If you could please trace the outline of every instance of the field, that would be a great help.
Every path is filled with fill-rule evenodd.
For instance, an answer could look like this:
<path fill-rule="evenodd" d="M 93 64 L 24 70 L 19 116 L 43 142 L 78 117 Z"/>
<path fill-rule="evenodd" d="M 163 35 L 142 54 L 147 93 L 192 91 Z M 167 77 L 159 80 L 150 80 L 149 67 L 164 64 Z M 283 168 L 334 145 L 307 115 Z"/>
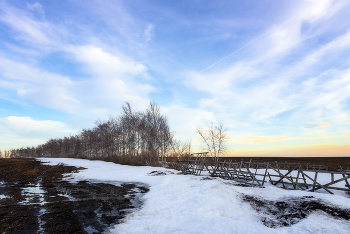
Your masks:
<path fill-rule="evenodd" d="M 0 159 L 0 233 L 36 233 L 40 232 L 47 233 L 100 233 L 107 229 L 111 224 L 115 223 L 126 215 L 128 209 L 135 208 L 131 200 L 135 198 L 136 189 L 141 192 L 147 192 L 149 189 L 130 183 L 124 183 L 117 186 L 111 184 L 99 183 L 89 183 L 89 181 L 76 181 L 73 183 L 63 179 L 65 173 L 76 173 L 85 168 L 72 166 L 56 165 L 54 166 L 46 165 L 34 159 Z"/>
<path fill-rule="evenodd" d="M 27 165 L 28 170 L 24 173 L 16 166 L 12 169 L 16 173 L 10 173 L 11 166 L 7 160 L 7 166 L 0 167 L 2 177 L 0 213 L 1 233 L 23 233 L 43 231 L 47 233 L 119 233 L 158 234 L 171 233 L 186 234 L 191 233 L 258 234 L 308 234 L 312 233 L 325 234 L 347 234 L 350 227 L 350 194 L 340 191 L 333 195 L 322 192 L 312 192 L 284 189 L 268 184 L 263 187 L 246 186 L 231 180 L 225 180 L 217 177 L 184 175 L 179 171 L 160 167 L 142 166 L 130 166 L 101 161 L 67 158 L 41 158 L 36 160 L 20 161 L 12 161 L 15 165 Z M 44 193 L 29 191 L 38 185 Z M 12 189 L 17 190 L 18 198 L 14 199 Z M 20 183 L 18 178 L 24 178 Z"/>
<path fill-rule="evenodd" d="M 281 162 L 296 163 L 318 165 L 339 166 L 337 165 L 347 166 L 350 162 L 350 157 L 240 157 L 236 156 L 234 157 L 219 157 L 219 161 L 226 161 L 239 162 L 243 160 L 243 161 L 247 162 L 251 160 L 257 162 L 262 162 L 260 163 L 269 162 Z M 167 160 L 169 162 L 175 162 L 179 160 L 178 158 L 174 157 L 168 157 Z M 180 159 L 180 161 L 184 160 L 185 162 L 188 158 L 189 157 L 185 157 Z M 210 162 L 211 158 L 211 157 L 208 156 L 207 158 Z M 191 159 L 195 159 L 193 156 Z"/>
<path fill-rule="evenodd" d="M 219 159 L 223 160 L 242 161 L 240 160 L 248 161 L 252 158 L 252 161 L 261 162 L 273 162 L 277 161 L 278 162 L 299 163 L 305 164 L 307 163 L 315 165 L 326 165 L 330 166 L 341 165 L 345 165 L 350 164 L 350 157 L 222 157 Z"/>

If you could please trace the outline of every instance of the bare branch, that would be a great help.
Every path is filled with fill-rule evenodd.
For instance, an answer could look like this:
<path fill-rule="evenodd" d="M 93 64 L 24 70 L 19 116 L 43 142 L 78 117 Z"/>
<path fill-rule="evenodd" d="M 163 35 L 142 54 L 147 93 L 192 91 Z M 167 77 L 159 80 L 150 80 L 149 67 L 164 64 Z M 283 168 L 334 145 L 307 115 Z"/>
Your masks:
<path fill-rule="evenodd" d="M 215 160 L 226 152 L 226 148 L 225 144 L 228 138 L 227 133 L 226 135 L 227 130 L 223 123 L 220 121 L 216 121 L 218 122 L 214 125 L 213 121 L 212 123 L 207 126 L 207 129 L 202 129 L 201 127 L 197 127 L 196 132 L 196 133 L 200 135 L 202 141 L 206 146 L 206 148 L 209 152 L 212 158 L 216 159 Z"/>

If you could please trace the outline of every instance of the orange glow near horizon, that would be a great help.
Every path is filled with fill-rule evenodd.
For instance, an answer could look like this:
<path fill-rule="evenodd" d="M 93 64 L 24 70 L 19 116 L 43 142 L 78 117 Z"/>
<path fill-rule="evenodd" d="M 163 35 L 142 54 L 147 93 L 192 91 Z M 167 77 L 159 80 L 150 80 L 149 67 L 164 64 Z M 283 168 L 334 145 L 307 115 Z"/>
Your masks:
<path fill-rule="evenodd" d="M 317 144 L 318 145 L 295 146 L 279 147 L 255 149 L 243 148 L 245 149 L 231 149 L 227 150 L 227 156 L 285 156 L 285 157 L 292 156 L 300 156 L 315 157 L 319 156 L 323 157 L 330 156 L 350 156 L 350 145 L 335 145 L 321 144 Z"/>

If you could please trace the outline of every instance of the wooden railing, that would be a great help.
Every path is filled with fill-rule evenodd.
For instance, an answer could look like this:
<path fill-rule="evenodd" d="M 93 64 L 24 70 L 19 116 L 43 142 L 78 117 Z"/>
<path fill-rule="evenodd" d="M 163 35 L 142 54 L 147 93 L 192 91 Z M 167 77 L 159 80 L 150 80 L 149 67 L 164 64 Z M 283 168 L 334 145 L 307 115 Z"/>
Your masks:
<path fill-rule="evenodd" d="M 331 194 L 333 194 L 332 190 L 340 190 L 350 192 L 350 184 L 349 186 L 350 175 L 349 164 L 341 166 L 333 167 L 325 165 L 316 165 L 297 163 L 286 163 L 277 162 L 273 163 L 269 162 L 264 163 L 249 161 L 233 162 L 217 161 L 207 157 L 207 152 L 192 155 L 191 159 L 184 161 L 177 161 L 179 167 L 184 174 L 201 175 L 205 172 L 208 175 L 236 181 L 244 184 L 256 186 L 264 186 L 265 183 L 269 183 L 286 189 L 298 189 L 308 191 L 312 191 L 323 190 Z"/>

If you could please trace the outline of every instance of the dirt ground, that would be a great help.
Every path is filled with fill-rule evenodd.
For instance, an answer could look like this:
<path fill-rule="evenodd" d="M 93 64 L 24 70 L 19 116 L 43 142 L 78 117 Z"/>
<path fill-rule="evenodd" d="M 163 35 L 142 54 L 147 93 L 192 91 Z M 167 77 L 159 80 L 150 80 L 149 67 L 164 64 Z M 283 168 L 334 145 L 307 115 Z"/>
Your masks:
<path fill-rule="evenodd" d="M 0 159 L 0 233 L 101 233 L 113 224 L 117 224 L 127 213 L 132 211 L 136 204 L 140 204 L 139 200 L 140 195 L 148 191 L 148 187 L 137 184 L 125 183 L 118 186 L 102 183 L 91 183 L 88 181 L 80 181 L 76 183 L 71 183 L 62 179 L 65 173 L 74 173 L 84 169 L 75 167 L 62 165 L 52 166 L 46 165 L 34 159 Z"/>
<path fill-rule="evenodd" d="M 293 197 L 276 201 L 269 201 L 258 198 L 252 196 L 244 195 L 242 201 L 249 202 L 254 209 L 259 213 L 262 223 L 266 226 L 272 228 L 278 228 L 284 226 L 290 226 L 295 224 L 299 222 L 306 217 L 311 213 L 315 211 L 319 211 L 326 213 L 336 219 L 350 220 L 350 210 L 331 205 L 311 196 L 297 197 L 293 198 Z"/>

